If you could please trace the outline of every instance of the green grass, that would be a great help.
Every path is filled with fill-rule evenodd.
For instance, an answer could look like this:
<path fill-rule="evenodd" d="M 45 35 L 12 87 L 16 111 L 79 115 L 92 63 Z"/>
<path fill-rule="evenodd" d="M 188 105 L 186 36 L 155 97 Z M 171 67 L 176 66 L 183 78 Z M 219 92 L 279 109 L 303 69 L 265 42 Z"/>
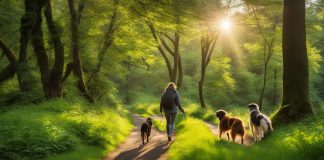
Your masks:
<path fill-rule="evenodd" d="M 135 114 L 136 114 L 140 115 L 144 117 L 148 117 L 154 115 L 160 115 L 160 108 L 159 110 L 160 103 L 158 97 L 154 97 L 149 95 L 143 94 L 141 95 L 139 95 L 135 102 L 129 106 L 127 106 L 127 109 L 131 112 Z"/>
<path fill-rule="evenodd" d="M 205 159 L 211 154 L 213 149 L 211 148 L 205 148 L 207 147 L 214 144 L 215 140 L 214 136 L 206 125 L 203 124 L 200 120 L 192 118 L 188 118 L 188 119 L 179 123 L 176 128 L 177 132 L 176 135 L 176 139 L 172 144 L 167 154 L 167 158 L 170 159 Z M 195 152 L 199 152 L 200 153 L 195 153 Z"/>
<path fill-rule="evenodd" d="M 193 159 L 197 160 L 222 159 L 232 160 L 233 159 L 259 160 L 261 156 L 263 160 L 271 160 L 275 159 L 282 160 L 290 159 L 295 160 L 308 160 L 318 159 L 316 160 L 324 159 L 323 152 L 324 154 L 324 115 L 321 116 L 305 119 L 300 122 L 279 128 L 275 128 L 275 130 L 263 140 L 253 145 L 248 147 L 232 143 L 222 140 L 220 140 L 212 134 L 208 128 L 200 120 L 191 118 L 178 124 L 176 128 L 177 132 L 177 137 L 175 142 L 171 146 L 168 152 L 168 159 L 181 160 Z"/>
<path fill-rule="evenodd" d="M 0 159 L 34 159 L 38 158 L 45 159 L 77 159 L 100 159 L 108 152 L 114 149 L 120 142 L 124 140 L 132 128 L 131 120 L 128 118 L 128 113 L 121 107 L 115 107 L 110 109 L 106 106 L 93 106 L 83 102 L 69 102 L 62 100 L 51 100 L 53 101 L 44 102 L 37 105 L 15 106 L 11 106 L 10 110 L 0 114 Z"/>
<path fill-rule="evenodd" d="M 176 139 L 172 144 L 167 154 L 169 159 L 176 160 L 182 160 L 193 159 L 197 160 L 222 159 L 230 160 L 235 159 L 259 160 L 261 158 L 264 160 L 274 160 L 272 159 L 283 160 L 289 159 L 296 160 L 307 160 L 320 159 L 324 160 L 324 156 L 322 156 L 324 152 L 324 115 L 322 110 L 316 117 L 311 117 L 296 123 L 277 128 L 263 140 L 249 147 L 236 144 L 221 140 L 214 136 L 209 129 L 202 121 L 208 121 L 217 125 L 218 121 L 214 116 L 216 109 L 202 109 L 199 104 L 183 99 L 183 106 L 187 113 L 187 120 L 182 120 L 181 116 L 177 116 L 176 135 Z M 159 115 L 159 101 L 150 97 L 150 101 L 139 101 L 128 108 L 133 112 L 144 116 Z M 248 123 L 248 116 L 249 112 L 246 107 L 234 106 L 227 106 L 223 108 L 218 108 L 227 111 L 229 116 L 241 118 L 247 127 Z M 154 123 L 156 126 L 159 121 L 155 119 Z M 163 127 L 161 130 L 165 130 Z"/>
<path fill-rule="evenodd" d="M 166 126 L 165 128 L 166 125 L 166 122 L 164 118 L 161 122 L 161 120 L 153 119 L 153 126 L 159 130 L 160 131 L 165 131 L 166 130 Z"/>

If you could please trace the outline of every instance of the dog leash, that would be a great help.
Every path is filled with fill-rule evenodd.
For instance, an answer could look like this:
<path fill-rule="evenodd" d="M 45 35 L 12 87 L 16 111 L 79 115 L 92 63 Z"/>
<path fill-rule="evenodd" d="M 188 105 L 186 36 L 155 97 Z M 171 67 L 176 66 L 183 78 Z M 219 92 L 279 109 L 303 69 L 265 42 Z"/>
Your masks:
<path fill-rule="evenodd" d="M 155 131 L 153 135 L 152 133 L 152 136 L 149 137 L 149 139 L 153 138 L 158 131 L 158 129 L 160 126 L 163 120 L 163 114 L 161 112 L 161 119 L 158 125 L 158 126 Z"/>

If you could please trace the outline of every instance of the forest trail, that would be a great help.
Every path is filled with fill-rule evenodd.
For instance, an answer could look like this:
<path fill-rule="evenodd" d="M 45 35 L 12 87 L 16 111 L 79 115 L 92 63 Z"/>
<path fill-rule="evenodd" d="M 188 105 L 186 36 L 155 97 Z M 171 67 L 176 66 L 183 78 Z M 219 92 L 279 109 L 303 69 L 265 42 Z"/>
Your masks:
<path fill-rule="evenodd" d="M 107 155 L 104 159 L 105 160 L 129 160 L 148 159 L 165 160 L 166 158 L 166 152 L 171 143 L 169 143 L 165 134 L 165 133 L 157 131 L 154 127 L 153 125 L 152 129 L 150 142 L 143 145 L 140 137 L 140 127 L 143 122 L 145 122 L 146 119 L 137 115 L 133 114 L 132 117 L 134 121 L 135 128 L 133 130 L 123 143 L 116 149 Z"/>
<path fill-rule="evenodd" d="M 209 122 L 204 121 L 204 122 L 210 129 L 213 134 L 218 137 L 219 135 L 219 133 L 218 126 L 215 125 Z M 247 134 L 245 134 L 244 141 L 244 145 L 249 146 L 249 145 L 253 145 L 254 141 L 255 142 L 253 137 L 251 135 Z M 225 134 L 223 134 L 221 138 L 225 140 L 227 140 L 227 135 Z M 241 143 L 240 138 L 237 137 L 235 141 L 237 143 Z M 248 131 L 247 128 L 246 131 Z"/>

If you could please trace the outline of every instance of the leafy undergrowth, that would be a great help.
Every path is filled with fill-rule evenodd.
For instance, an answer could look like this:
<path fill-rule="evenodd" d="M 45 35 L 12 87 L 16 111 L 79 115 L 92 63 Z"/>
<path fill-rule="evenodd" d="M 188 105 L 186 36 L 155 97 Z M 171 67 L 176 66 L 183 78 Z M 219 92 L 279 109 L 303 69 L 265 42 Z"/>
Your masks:
<path fill-rule="evenodd" d="M 131 120 L 127 116 L 128 113 L 121 107 L 110 108 L 102 106 L 92 106 L 82 101 L 77 103 L 69 102 L 62 100 L 51 100 L 53 101 L 44 102 L 37 105 L 15 106 L 11 106 L 12 109 L 0 114 L 0 159 L 46 159 L 79 159 L 99 159 L 108 152 L 114 149 L 120 142 L 124 140 L 132 128 Z"/>
<path fill-rule="evenodd" d="M 190 118 L 178 124 L 176 128 L 177 130 L 177 137 L 175 142 L 171 146 L 168 152 L 168 159 L 176 160 L 181 159 L 185 160 L 190 159 L 200 160 L 219 159 L 226 159 L 230 160 L 235 159 L 259 160 L 261 156 L 265 160 L 271 160 L 276 159 L 280 160 L 287 159 L 299 160 L 314 159 L 324 159 L 323 155 L 324 151 L 324 129 L 323 125 L 324 121 L 324 116 L 320 116 L 315 118 L 309 118 L 297 123 L 275 129 L 271 134 L 261 141 L 256 143 L 253 145 L 248 147 L 232 143 L 222 140 L 220 140 L 212 134 L 208 128 L 203 123 L 203 122 L 197 119 Z"/>

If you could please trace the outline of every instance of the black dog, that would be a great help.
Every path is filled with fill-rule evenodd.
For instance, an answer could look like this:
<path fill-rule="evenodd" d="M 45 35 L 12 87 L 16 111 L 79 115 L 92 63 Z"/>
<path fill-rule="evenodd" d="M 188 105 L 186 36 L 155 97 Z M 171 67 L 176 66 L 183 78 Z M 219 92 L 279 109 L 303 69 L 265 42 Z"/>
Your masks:
<path fill-rule="evenodd" d="M 148 143 L 149 141 L 149 139 L 151 131 L 152 124 L 152 120 L 151 118 L 147 118 L 146 122 L 142 123 L 141 130 L 141 136 L 143 144 L 144 146 L 144 141 L 146 137 L 147 141 Z"/>

